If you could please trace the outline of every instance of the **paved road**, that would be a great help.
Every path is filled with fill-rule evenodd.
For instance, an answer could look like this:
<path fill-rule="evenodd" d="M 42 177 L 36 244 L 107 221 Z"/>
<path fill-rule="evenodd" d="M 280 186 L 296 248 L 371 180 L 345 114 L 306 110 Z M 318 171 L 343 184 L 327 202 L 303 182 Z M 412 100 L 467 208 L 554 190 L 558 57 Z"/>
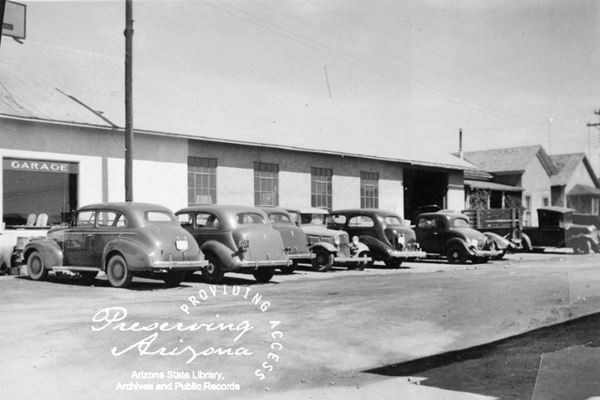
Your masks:
<path fill-rule="evenodd" d="M 364 397 L 367 390 L 384 399 L 399 391 L 409 398 L 423 398 L 426 391 L 433 398 L 452 398 L 450 389 L 490 396 L 499 392 L 486 393 L 485 385 L 449 386 L 441 382 L 439 392 L 431 392 L 427 380 L 415 389 L 418 378 L 390 378 L 389 368 L 440 353 L 468 348 L 600 311 L 600 255 L 511 255 L 507 261 L 476 265 L 450 266 L 443 262 L 412 263 L 402 269 L 375 268 L 362 271 L 336 270 L 325 274 L 302 270 L 290 276 L 277 275 L 270 284 L 257 284 L 241 275 L 230 276 L 224 286 L 212 287 L 197 279 L 170 290 L 157 282 L 137 280 L 131 290 L 113 289 L 101 278 L 91 288 L 70 277 L 56 277 L 50 282 L 33 282 L 26 279 L 0 279 L 0 387 L 10 398 L 79 399 L 130 398 L 199 398 L 231 398 L 250 397 L 341 398 Z M 381 373 L 381 367 L 388 367 L 388 373 Z M 208 354 L 216 350 L 226 354 Z"/>

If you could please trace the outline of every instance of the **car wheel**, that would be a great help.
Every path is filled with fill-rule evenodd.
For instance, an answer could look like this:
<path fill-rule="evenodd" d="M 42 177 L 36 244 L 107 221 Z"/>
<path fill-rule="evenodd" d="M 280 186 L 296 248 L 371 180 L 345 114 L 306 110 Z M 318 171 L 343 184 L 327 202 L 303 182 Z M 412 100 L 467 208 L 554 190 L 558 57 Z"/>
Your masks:
<path fill-rule="evenodd" d="M 45 280 L 47 278 L 48 270 L 45 269 L 45 265 L 43 259 L 38 251 L 34 251 L 30 253 L 30 254 L 27 260 L 27 267 L 30 278 L 37 281 Z"/>
<path fill-rule="evenodd" d="M 254 272 L 253 275 L 258 283 L 265 283 L 269 282 L 272 278 L 274 274 L 274 269 L 272 268 L 261 268 Z"/>
<path fill-rule="evenodd" d="M 224 275 L 223 270 L 219 261 L 218 258 L 212 255 L 208 256 L 207 254 L 206 258 L 208 263 L 202 270 L 202 275 L 206 283 L 213 284 L 219 284 L 223 282 Z"/>
<path fill-rule="evenodd" d="M 464 250 L 461 245 L 456 244 L 452 244 L 447 248 L 446 255 L 449 263 L 454 264 L 462 264 L 466 263 L 467 258 Z"/>
<path fill-rule="evenodd" d="M 179 285 L 185 278 L 188 272 L 184 271 L 169 271 L 163 279 L 163 280 L 168 287 L 174 287 Z"/>
<path fill-rule="evenodd" d="M 333 265 L 334 259 L 334 254 L 322 248 L 318 248 L 314 251 L 316 256 L 313 260 L 313 267 L 316 271 L 323 272 L 330 270 Z"/>
<path fill-rule="evenodd" d="M 106 269 L 106 273 L 109 283 L 114 287 L 120 288 L 124 288 L 128 286 L 131 282 L 132 278 L 132 274 L 129 270 L 126 262 L 124 258 L 120 255 L 113 255 L 109 260 Z"/>
<path fill-rule="evenodd" d="M 283 266 L 279 268 L 280 270 L 283 274 L 292 274 L 297 267 L 298 265 L 298 261 L 294 259 L 292 264 L 293 265 Z"/>
<path fill-rule="evenodd" d="M 403 261 L 402 259 L 398 259 L 392 258 L 385 261 L 385 265 L 390 268 L 399 268 L 401 265 Z"/>
<path fill-rule="evenodd" d="M 82 279 L 85 284 L 89 285 L 93 284 L 94 280 L 98 274 L 100 272 L 98 271 L 83 271 L 78 273 L 81 275 Z"/>

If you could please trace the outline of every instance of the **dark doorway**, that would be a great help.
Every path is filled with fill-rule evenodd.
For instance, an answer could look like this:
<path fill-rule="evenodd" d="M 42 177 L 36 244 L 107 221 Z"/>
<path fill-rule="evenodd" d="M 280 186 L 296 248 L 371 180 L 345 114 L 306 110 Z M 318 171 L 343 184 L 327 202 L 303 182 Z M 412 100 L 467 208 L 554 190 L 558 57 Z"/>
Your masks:
<path fill-rule="evenodd" d="M 417 216 L 425 207 L 434 205 L 442 208 L 446 208 L 446 198 L 448 183 L 448 173 L 440 170 L 423 168 L 408 167 L 404 169 L 404 214 L 405 218 L 415 221 Z"/>

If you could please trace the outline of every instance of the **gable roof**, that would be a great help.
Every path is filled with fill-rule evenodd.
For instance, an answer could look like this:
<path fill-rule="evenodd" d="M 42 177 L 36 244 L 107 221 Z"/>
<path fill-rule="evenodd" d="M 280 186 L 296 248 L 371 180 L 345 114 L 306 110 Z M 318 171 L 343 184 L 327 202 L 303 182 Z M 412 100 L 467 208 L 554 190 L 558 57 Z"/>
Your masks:
<path fill-rule="evenodd" d="M 600 188 L 600 183 L 593 170 L 585 153 L 570 153 L 566 154 L 551 155 L 550 157 L 558 169 L 558 173 L 551 177 L 551 184 L 554 186 L 560 186 L 567 185 L 580 164 L 583 163 L 593 182 L 596 188 Z"/>
<path fill-rule="evenodd" d="M 204 140 L 236 143 L 375 159 L 462 170 L 476 167 L 436 146 L 426 146 L 416 138 L 416 133 L 397 133 L 382 121 L 375 105 L 367 101 L 360 103 L 309 94 L 287 87 L 230 79 L 191 69 L 166 69 L 133 63 L 133 81 L 134 127 L 136 131 Z M 124 127 L 124 61 L 120 59 L 26 42 L 22 45 L 11 41 L 3 41 L 0 51 L 0 117 L 105 127 Z M 381 132 L 395 140 L 373 140 Z"/>
<path fill-rule="evenodd" d="M 554 175 L 557 171 L 556 167 L 541 145 L 526 146 L 484 150 L 478 151 L 464 152 L 464 159 L 477 166 L 483 170 L 490 173 L 523 173 L 532 159 L 537 158 L 549 176 Z"/>

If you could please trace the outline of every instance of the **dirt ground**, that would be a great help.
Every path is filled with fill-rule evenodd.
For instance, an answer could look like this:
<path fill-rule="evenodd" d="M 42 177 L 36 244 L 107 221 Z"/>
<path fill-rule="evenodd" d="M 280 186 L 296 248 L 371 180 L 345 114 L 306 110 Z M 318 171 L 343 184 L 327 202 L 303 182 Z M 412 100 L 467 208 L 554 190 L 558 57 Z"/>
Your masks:
<path fill-rule="evenodd" d="M 490 398 L 498 393 L 486 392 L 484 385 L 455 388 L 427 384 L 427 376 L 415 374 L 407 376 L 378 373 L 379 369 L 442 353 L 469 348 L 600 311 L 600 255 L 508 255 L 507 260 L 477 265 L 451 266 L 443 262 L 413 262 L 400 269 L 373 268 L 362 271 L 335 270 L 324 274 L 302 269 L 291 275 L 276 275 L 270 284 L 258 284 L 244 275 L 229 275 L 225 285 L 213 286 L 203 283 L 198 275 L 176 288 L 166 288 L 161 282 L 135 279 L 131 289 L 114 289 L 100 276 L 91 287 L 70 276 L 55 276 L 48 282 L 33 282 L 26 278 L 0 278 L 0 389 L 6 399 L 202 398 L 284 398 L 345 399 L 372 397 L 414 399 Z"/>

